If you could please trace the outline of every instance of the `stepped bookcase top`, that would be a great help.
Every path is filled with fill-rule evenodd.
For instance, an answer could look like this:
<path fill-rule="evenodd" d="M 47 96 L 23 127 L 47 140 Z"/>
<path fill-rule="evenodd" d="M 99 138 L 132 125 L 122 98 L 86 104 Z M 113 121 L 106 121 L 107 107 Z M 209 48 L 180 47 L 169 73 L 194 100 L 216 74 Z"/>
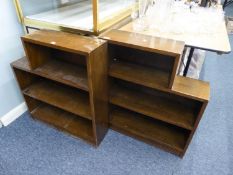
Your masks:
<path fill-rule="evenodd" d="M 172 40 L 168 39 L 155 37 L 141 34 L 123 31 L 117 30 L 110 30 L 112 31 L 106 33 L 101 36 L 101 38 L 108 40 L 109 43 L 117 44 L 123 46 L 139 49 L 147 51 L 154 52 L 171 56 L 182 55 L 185 43 L 181 41 Z"/>

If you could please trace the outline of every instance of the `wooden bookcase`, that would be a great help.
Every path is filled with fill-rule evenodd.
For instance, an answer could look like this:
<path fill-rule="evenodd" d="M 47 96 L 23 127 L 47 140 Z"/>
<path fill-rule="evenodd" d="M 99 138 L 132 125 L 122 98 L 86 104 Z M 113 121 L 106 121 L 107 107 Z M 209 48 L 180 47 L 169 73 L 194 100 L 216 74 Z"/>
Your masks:
<path fill-rule="evenodd" d="M 104 40 L 60 32 L 43 30 L 21 37 L 27 56 L 12 63 L 12 67 L 30 112 L 33 118 L 86 141 L 98 147 L 109 127 L 117 131 L 161 148 L 182 157 L 185 153 L 207 105 L 210 97 L 210 90 L 209 83 L 176 75 L 181 56 L 184 48 L 184 43 L 180 42 L 116 30 L 108 32 L 101 36 Z"/>
<path fill-rule="evenodd" d="M 117 131 L 157 146 L 177 155 L 181 157 L 184 155 L 189 144 L 201 118 L 209 99 L 210 89 L 208 83 L 201 81 L 183 77 L 177 76 L 176 73 L 184 46 L 184 42 L 180 42 L 132 33 L 115 30 L 112 30 L 101 37 L 108 40 L 108 48 L 110 87 L 109 101 L 111 106 L 110 111 L 110 124 L 111 128 Z"/>
<path fill-rule="evenodd" d="M 58 129 L 80 138 L 93 145 L 98 146 L 108 130 L 108 98 L 107 51 L 107 45 L 106 41 L 98 39 L 94 39 L 87 37 L 60 32 L 41 30 L 29 35 L 22 37 L 22 41 L 24 46 L 27 57 L 18 60 L 12 63 L 12 65 L 15 75 L 31 114 L 34 119 L 41 121 Z"/>

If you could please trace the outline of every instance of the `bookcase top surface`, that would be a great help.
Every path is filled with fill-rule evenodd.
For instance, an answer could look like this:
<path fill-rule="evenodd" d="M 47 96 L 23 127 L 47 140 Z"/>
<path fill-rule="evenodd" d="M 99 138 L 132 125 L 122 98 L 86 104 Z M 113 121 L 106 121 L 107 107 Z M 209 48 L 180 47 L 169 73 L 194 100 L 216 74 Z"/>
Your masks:
<path fill-rule="evenodd" d="M 17 68 L 27 71 L 31 70 L 30 69 L 28 62 L 25 56 L 16 60 L 11 63 L 11 66 Z"/>
<path fill-rule="evenodd" d="M 90 53 L 107 41 L 103 41 L 105 40 L 95 38 L 78 35 L 65 32 L 49 30 L 40 30 L 30 34 L 21 37 L 23 41 L 24 41 L 45 46 L 57 49 L 61 49 L 67 51 L 73 52 L 81 54 L 86 55 Z"/>
<path fill-rule="evenodd" d="M 203 101 L 209 101 L 210 97 L 210 86 L 209 82 L 207 82 L 190 78 L 187 77 L 177 76 L 176 75 L 175 80 L 172 88 L 172 92 L 173 91 L 181 95 L 191 97 L 194 99 L 200 100 Z"/>
<path fill-rule="evenodd" d="M 166 55 L 173 56 L 181 55 L 183 51 L 185 43 L 181 41 L 179 41 L 168 39 L 150 36 L 131 32 L 123 31 L 118 30 L 114 29 L 102 35 L 101 38 L 107 40 L 111 43 L 133 48 L 139 49 L 143 50 L 157 53 Z"/>

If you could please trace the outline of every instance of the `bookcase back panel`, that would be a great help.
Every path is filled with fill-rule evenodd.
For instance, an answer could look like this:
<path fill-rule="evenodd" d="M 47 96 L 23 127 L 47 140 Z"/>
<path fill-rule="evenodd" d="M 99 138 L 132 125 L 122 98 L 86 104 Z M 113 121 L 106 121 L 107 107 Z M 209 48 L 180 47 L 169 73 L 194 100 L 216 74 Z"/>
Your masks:
<path fill-rule="evenodd" d="M 46 63 L 51 57 L 51 55 L 50 48 L 43 46 L 27 42 L 23 42 L 25 51 L 29 62 L 30 67 L 32 70 Z"/>
<path fill-rule="evenodd" d="M 78 53 L 67 52 L 65 51 L 52 48 L 27 42 L 24 42 L 24 45 L 31 69 L 35 69 L 41 66 L 42 66 L 53 59 L 54 60 L 60 60 L 65 62 L 70 63 L 81 66 L 86 67 L 86 60 L 85 56 L 77 54 Z"/>
<path fill-rule="evenodd" d="M 53 49 L 51 49 L 52 58 L 64 61 L 65 62 L 80 66 L 86 67 L 86 58 L 85 56 L 70 52 L 66 52 L 61 50 Z"/>
<path fill-rule="evenodd" d="M 122 46 L 115 45 L 111 44 L 109 44 L 110 59 L 113 60 L 117 60 L 124 61 L 141 65 L 145 66 L 154 67 L 154 68 L 166 71 L 170 73 L 172 72 L 174 63 L 174 58 L 170 56 L 167 56 L 156 53 L 150 52 L 146 52 L 138 49 L 130 48 Z"/>

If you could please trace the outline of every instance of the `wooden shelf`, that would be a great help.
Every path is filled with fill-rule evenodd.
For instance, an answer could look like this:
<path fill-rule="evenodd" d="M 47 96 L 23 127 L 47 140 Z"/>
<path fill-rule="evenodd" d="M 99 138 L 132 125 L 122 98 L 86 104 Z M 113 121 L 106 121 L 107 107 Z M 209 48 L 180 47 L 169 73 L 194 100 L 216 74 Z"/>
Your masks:
<path fill-rule="evenodd" d="M 149 143 L 165 148 L 170 151 L 179 155 L 183 152 L 188 136 L 188 131 L 174 126 L 170 125 L 164 123 L 144 116 L 143 115 L 126 110 L 118 108 L 119 109 L 113 109 L 110 114 L 110 118 L 111 118 L 110 122 L 112 129 L 116 130 L 125 134 L 142 140 Z"/>
<path fill-rule="evenodd" d="M 77 65 L 72 65 L 71 63 L 67 63 L 63 61 L 60 61 L 56 59 L 49 61 L 45 64 L 33 70 L 30 70 L 27 58 L 25 57 L 24 57 L 12 63 L 12 66 L 18 69 L 24 70 L 25 71 L 30 72 L 39 76 L 47 78 L 64 84 L 77 88 L 87 91 L 89 91 L 87 77 L 87 71 L 84 67 Z"/>
<path fill-rule="evenodd" d="M 56 84 L 52 82 L 46 81 L 40 81 L 36 83 L 34 83 L 27 88 L 23 91 L 24 94 L 41 101 L 49 104 L 53 106 L 58 107 L 64 110 L 91 120 L 92 119 L 91 115 L 91 111 L 89 102 L 89 98 L 87 94 L 83 93 L 71 88 L 65 87 L 61 85 Z"/>
<path fill-rule="evenodd" d="M 190 98 L 200 101 L 204 102 L 208 102 L 210 98 L 210 86 L 209 82 L 205 82 L 203 81 L 181 76 L 176 76 L 175 79 L 173 87 L 171 91 L 176 94 Z"/>
<path fill-rule="evenodd" d="M 149 87 L 158 89 L 163 91 L 183 96 L 189 98 L 201 101 L 208 101 L 210 98 L 210 86 L 208 82 L 206 82 L 176 75 L 175 78 L 174 84 L 172 89 L 163 88 L 160 84 L 150 85 L 150 81 L 144 82 L 144 80 L 150 79 L 154 79 L 153 76 L 149 77 L 142 77 L 141 73 L 140 73 L 136 75 L 141 77 L 142 78 L 132 76 L 137 74 L 135 72 L 130 74 L 130 72 L 119 67 L 121 63 L 115 63 L 111 65 L 110 70 L 109 72 L 110 76 L 121 79 L 127 81 L 132 82 Z M 62 76 L 60 79 L 59 73 L 54 73 L 59 76 L 50 75 L 47 77 L 59 82 L 63 82 L 68 85 L 82 89 L 87 91 L 88 87 L 88 84 L 87 86 L 84 79 L 83 84 L 79 84 L 78 81 L 82 79 L 86 76 L 77 76 L 74 80 L 72 74 L 72 80 L 66 80 L 66 76 L 64 76 L 64 80 L 62 80 Z M 30 69 L 26 57 L 24 57 L 12 63 L 12 66 L 15 68 L 36 74 L 45 77 L 44 73 L 38 74 L 41 72 L 34 71 L 30 71 Z M 71 73 L 67 74 L 68 78 Z M 135 71 L 135 68 L 131 70 Z M 55 71 L 60 71 L 59 69 Z M 80 71 L 83 68 L 81 67 Z M 159 81 L 163 81 L 161 80 L 159 79 Z M 165 82 L 164 80 L 164 84 L 165 86 Z M 127 69 L 127 66 L 123 66 L 126 67 Z M 69 62 L 68 65 L 70 65 Z M 62 72 L 64 72 L 63 69 Z M 165 76 L 164 79 L 165 81 Z"/>
<path fill-rule="evenodd" d="M 11 66 L 14 68 L 28 72 L 30 72 L 30 68 L 29 63 L 26 57 L 23 57 L 11 63 Z"/>
<path fill-rule="evenodd" d="M 47 63 L 35 69 L 33 72 L 41 76 L 60 82 L 74 87 L 79 88 L 83 90 L 88 91 L 87 71 L 85 68 L 77 65 L 73 65 L 69 63 L 67 63 L 63 61 L 56 60 L 52 60 Z"/>
<path fill-rule="evenodd" d="M 196 118 L 195 115 L 194 109 L 188 106 L 177 101 L 177 102 L 168 98 L 166 98 L 161 95 L 155 96 L 145 93 L 139 92 L 135 90 L 130 89 L 118 86 L 113 86 L 113 87 L 110 93 L 110 101 L 111 103 L 131 110 L 151 117 L 186 129 L 192 130 Z"/>
<path fill-rule="evenodd" d="M 134 83 L 146 86 L 151 88 L 160 89 L 167 89 L 167 88 L 169 84 L 169 73 L 152 67 L 146 66 L 142 66 L 137 64 L 133 64 L 125 62 L 120 61 L 122 62 L 114 61 L 110 67 L 109 74 L 109 75 L 113 77 L 128 81 Z"/>
<path fill-rule="evenodd" d="M 41 105 L 32 111 L 32 116 L 36 119 L 45 123 L 51 125 L 60 130 L 65 131 L 65 132 L 73 135 L 74 136 L 79 137 L 93 144 L 94 144 L 94 139 L 93 134 L 92 125 L 91 121 L 82 118 L 72 114 L 59 109 L 51 106 L 49 105 Z"/>
<path fill-rule="evenodd" d="M 163 71 L 146 66 L 142 66 L 138 64 L 132 64 L 125 62 L 121 62 L 117 61 L 112 63 L 110 67 L 109 74 L 112 77 L 127 81 L 133 83 L 159 90 L 186 97 L 201 101 L 208 101 L 210 97 L 210 87 L 208 82 L 206 82 L 176 75 L 172 89 L 168 89 L 167 86 L 169 82 L 169 76 L 168 72 Z"/>

